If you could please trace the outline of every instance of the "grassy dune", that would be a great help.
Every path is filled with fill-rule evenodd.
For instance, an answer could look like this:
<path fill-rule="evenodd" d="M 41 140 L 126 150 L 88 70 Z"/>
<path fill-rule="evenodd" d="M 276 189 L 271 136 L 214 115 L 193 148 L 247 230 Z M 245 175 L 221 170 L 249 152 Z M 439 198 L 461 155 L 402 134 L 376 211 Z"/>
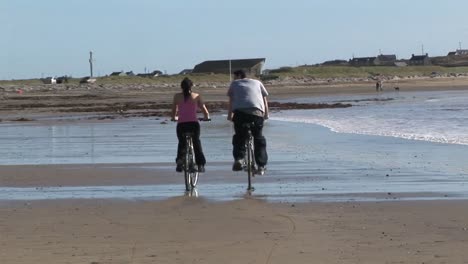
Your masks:
<path fill-rule="evenodd" d="M 452 73 L 456 74 L 461 73 L 468 73 L 468 67 L 453 67 L 427 66 L 392 67 L 378 66 L 380 67 L 361 67 L 339 66 L 298 66 L 300 67 L 288 68 L 282 68 L 272 71 L 272 74 L 282 77 L 291 76 L 298 77 L 303 76 L 321 78 L 338 78 L 353 77 L 364 78 L 377 75 L 394 76 L 398 76 L 402 77 L 409 76 L 428 76 L 435 72 L 439 74 L 448 74 Z"/>
<path fill-rule="evenodd" d="M 229 82 L 229 75 L 223 74 L 191 74 L 187 75 L 180 75 L 160 76 L 152 78 L 147 78 L 136 76 L 114 76 L 96 77 L 97 81 L 95 82 L 98 84 L 123 84 L 121 85 L 130 84 L 156 84 L 175 83 L 179 83 L 183 78 L 188 77 L 196 83 L 203 82 Z M 29 79 L 27 80 L 6 80 L 0 81 L 0 85 L 39 85 L 43 82 L 39 79 Z M 67 82 L 70 84 L 79 84 L 80 79 L 76 78 L 72 78 Z"/>
<path fill-rule="evenodd" d="M 443 74 L 457 74 L 468 73 L 468 67 L 452 67 L 430 66 L 394 67 L 361 67 L 339 66 L 300 66 L 298 67 L 285 67 L 277 69 L 271 71 L 270 77 L 277 77 L 280 79 L 288 77 L 310 77 L 326 79 L 327 78 L 344 78 L 348 77 L 355 78 L 366 78 L 377 75 L 407 77 L 408 76 L 428 76 L 434 73 Z M 97 77 L 97 84 L 118 84 L 122 85 L 129 84 L 172 84 L 179 83 L 183 78 L 188 77 L 192 79 L 195 83 L 212 83 L 229 82 L 230 76 L 226 74 L 190 74 L 186 75 L 179 75 L 161 76 L 153 78 L 146 78 L 135 76 L 115 76 Z M 0 85 L 39 85 L 43 83 L 38 79 L 31 79 L 29 80 L 20 80 L 0 81 Z M 78 84 L 80 79 L 70 79 L 69 84 Z"/>

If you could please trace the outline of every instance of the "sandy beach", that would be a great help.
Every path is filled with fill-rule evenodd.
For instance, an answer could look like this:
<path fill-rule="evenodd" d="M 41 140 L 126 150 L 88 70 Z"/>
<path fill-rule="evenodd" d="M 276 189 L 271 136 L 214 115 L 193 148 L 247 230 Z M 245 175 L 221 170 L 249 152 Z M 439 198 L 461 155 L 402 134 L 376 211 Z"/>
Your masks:
<path fill-rule="evenodd" d="M 467 147 L 371 136 L 339 134 L 305 124 L 285 125 L 279 121 L 271 121 L 265 129 L 269 134 L 272 163 L 266 177 L 254 179 L 257 189 L 252 196 L 245 192 L 245 177 L 229 171 L 229 128 L 221 120 L 222 116 L 205 126 L 212 134 L 206 133 L 207 149 L 226 146 L 207 156 L 212 160 L 200 184 L 198 194 L 186 195 L 181 188 L 181 175 L 175 173 L 172 162 L 173 154 L 166 151 L 176 142 L 174 138 L 166 137 L 173 129 L 163 124 L 165 107 L 151 106 L 148 102 L 167 103 L 174 91 L 173 87 L 154 90 L 127 89 L 117 92 L 109 88 L 95 87 L 74 90 L 32 91 L 19 95 L 8 94 L 1 109 L 4 142 L 0 172 L 0 232 L 0 263 L 83 263 L 87 264 L 126 263 L 434 263 L 468 263 L 468 218 L 466 192 L 467 168 L 463 161 Z M 268 87 L 273 101 L 333 94 L 370 94 L 374 92 L 373 84 L 356 83 L 351 85 L 275 85 Z M 468 86 L 465 78 L 400 82 L 386 87 L 398 86 L 404 91 L 467 90 Z M 217 103 L 225 101 L 225 89 L 205 87 L 207 101 Z M 292 131 L 286 129 L 316 135 L 310 138 L 298 133 L 288 143 L 286 152 L 284 135 Z M 146 107 L 125 109 L 126 117 L 115 106 L 140 104 Z M 114 117 L 112 119 L 86 118 L 93 115 Z M 11 120 L 22 117 L 34 122 L 16 122 Z M 141 116 L 151 112 L 150 119 L 132 119 Z M 94 132 L 93 137 L 79 137 L 90 131 Z M 11 133 L 20 137 L 8 139 Z M 22 142 L 13 146 L 7 142 Z M 115 147 L 107 150 L 109 142 Z"/>
<path fill-rule="evenodd" d="M 372 203 L 324 203 L 274 204 L 247 198 L 231 202 L 215 203 L 197 198 L 184 196 L 161 201 L 91 200 L 67 200 L 32 202 L 0 202 L 1 217 L 0 258 L 1 263 L 150 263 L 418 263 L 467 263 L 468 255 L 466 251 L 468 219 L 467 201 L 394 202 Z"/>

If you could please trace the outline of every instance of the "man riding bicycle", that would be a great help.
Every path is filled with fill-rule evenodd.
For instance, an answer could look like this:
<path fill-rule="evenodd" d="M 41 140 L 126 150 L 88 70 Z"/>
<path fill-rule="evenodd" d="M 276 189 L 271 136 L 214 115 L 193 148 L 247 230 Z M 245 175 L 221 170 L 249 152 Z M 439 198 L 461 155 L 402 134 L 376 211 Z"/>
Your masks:
<path fill-rule="evenodd" d="M 253 123 L 251 130 L 254 140 L 254 150 L 255 160 L 257 164 L 257 170 L 256 174 L 262 175 L 265 173 L 265 169 L 268 159 L 266 148 L 266 140 L 262 133 L 264 120 L 268 119 L 269 115 L 267 97 L 268 93 L 261 81 L 248 78 L 243 70 L 238 70 L 234 72 L 234 81 L 231 83 L 227 94 L 229 98 L 228 113 L 227 120 L 234 122 L 235 133 L 232 141 L 234 162 L 233 167 L 233 171 L 239 171 L 243 169 L 243 159 L 246 151 L 244 142 L 245 142 L 247 135 L 243 128 L 243 124 Z"/>

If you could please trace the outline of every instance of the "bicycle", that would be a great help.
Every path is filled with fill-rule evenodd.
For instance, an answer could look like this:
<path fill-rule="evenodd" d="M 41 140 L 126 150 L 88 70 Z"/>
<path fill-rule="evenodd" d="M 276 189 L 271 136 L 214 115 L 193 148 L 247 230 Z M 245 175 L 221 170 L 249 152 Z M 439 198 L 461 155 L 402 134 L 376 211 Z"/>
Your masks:
<path fill-rule="evenodd" d="M 182 134 L 185 140 L 185 153 L 183 157 L 182 168 L 183 167 L 185 188 L 187 192 L 194 190 L 198 182 L 199 173 L 196 167 L 195 155 L 193 143 L 193 132 L 188 132 Z M 209 119 L 199 118 L 199 121 L 212 121 Z"/>
<path fill-rule="evenodd" d="M 242 125 L 242 128 L 246 130 L 246 132 L 245 130 L 247 136 L 245 142 L 245 150 L 244 159 L 243 170 L 247 172 L 248 180 L 248 185 L 247 190 L 250 191 L 254 191 L 255 188 L 252 186 L 251 182 L 252 177 L 255 177 L 256 168 L 255 164 L 254 147 L 254 141 L 251 129 L 254 125 L 254 123 L 247 123 Z"/>
<path fill-rule="evenodd" d="M 183 160 L 183 164 L 184 179 L 186 190 L 186 191 L 190 191 L 191 189 L 195 188 L 198 181 L 199 172 L 196 170 L 195 166 L 196 162 L 195 161 L 195 157 L 193 145 L 193 133 L 184 133 L 183 136 L 185 139 L 185 154 Z"/>

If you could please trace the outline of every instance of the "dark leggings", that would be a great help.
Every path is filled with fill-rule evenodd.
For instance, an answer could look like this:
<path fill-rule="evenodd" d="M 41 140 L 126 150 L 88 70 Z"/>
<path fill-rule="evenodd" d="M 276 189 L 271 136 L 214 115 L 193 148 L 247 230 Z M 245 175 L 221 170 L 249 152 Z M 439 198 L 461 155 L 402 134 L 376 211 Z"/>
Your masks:
<path fill-rule="evenodd" d="M 195 160 L 198 165 L 205 165 L 206 161 L 203 152 L 200 139 L 200 126 L 198 122 L 188 122 L 182 123 L 177 124 L 177 129 L 176 129 L 178 140 L 178 147 L 176 160 L 179 159 L 183 159 L 183 155 L 185 154 L 185 138 L 182 134 L 188 132 L 193 133 L 193 144 L 195 155 Z"/>
<path fill-rule="evenodd" d="M 245 142 L 247 135 L 242 127 L 242 124 L 247 123 L 254 123 L 254 128 L 253 126 L 251 130 L 254 138 L 254 152 L 255 158 L 257 165 L 262 166 L 266 166 L 268 159 L 266 148 L 266 140 L 262 132 L 263 128 L 264 118 L 254 115 L 252 115 L 237 111 L 235 111 L 233 118 L 235 133 L 232 140 L 233 148 L 233 156 L 235 160 L 243 159 L 246 151 L 245 146 Z"/>

